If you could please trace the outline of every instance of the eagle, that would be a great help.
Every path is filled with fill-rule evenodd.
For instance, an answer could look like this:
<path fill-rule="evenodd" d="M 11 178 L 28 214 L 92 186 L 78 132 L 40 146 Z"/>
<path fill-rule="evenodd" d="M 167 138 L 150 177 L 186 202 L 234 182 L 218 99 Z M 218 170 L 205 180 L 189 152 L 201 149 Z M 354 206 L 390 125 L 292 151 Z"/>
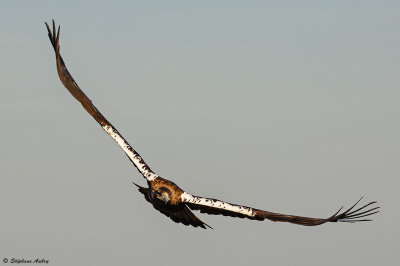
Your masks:
<path fill-rule="evenodd" d="M 130 145 L 113 125 L 105 118 L 88 97 L 80 88 L 69 72 L 60 54 L 60 46 L 59 42 L 60 32 L 60 26 L 56 29 L 55 23 L 53 18 L 52 23 L 52 31 L 46 21 L 45 23 L 48 31 L 48 36 L 55 52 L 57 71 L 60 79 L 62 83 L 75 99 L 79 101 L 83 107 L 98 123 L 105 132 L 112 137 L 125 153 L 129 159 L 147 181 L 147 187 L 143 187 L 134 183 L 137 187 L 139 192 L 142 193 L 146 201 L 150 203 L 154 208 L 174 221 L 189 226 L 204 228 L 213 228 L 198 218 L 191 210 L 197 210 L 203 213 L 214 215 L 222 215 L 226 216 L 244 218 L 261 221 L 266 219 L 277 222 L 286 222 L 306 226 L 314 226 L 324 224 L 328 222 L 349 222 L 372 221 L 364 217 L 372 215 L 380 211 L 375 202 L 370 202 L 360 207 L 356 207 L 362 198 L 345 211 L 341 212 L 342 208 L 328 218 L 315 218 L 277 213 L 231 203 L 216 199 L 197 196 L 191 194 L 183 190 L 173 182 L 165 179 L 153 172 L 136 150 Z"/>

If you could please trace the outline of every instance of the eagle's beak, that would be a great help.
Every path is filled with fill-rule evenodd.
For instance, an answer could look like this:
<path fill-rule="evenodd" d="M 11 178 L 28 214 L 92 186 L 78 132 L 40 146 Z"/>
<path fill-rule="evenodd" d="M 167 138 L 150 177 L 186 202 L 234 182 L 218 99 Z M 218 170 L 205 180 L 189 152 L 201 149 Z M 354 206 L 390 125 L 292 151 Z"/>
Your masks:
<path fill-rule="evenodd" d="M 160 199 L 164 202 L 164 206 L 165 204 L 166 206 L 169 201 L 169 198 L 167 193 L 162 193 L 162 197 Z"/>

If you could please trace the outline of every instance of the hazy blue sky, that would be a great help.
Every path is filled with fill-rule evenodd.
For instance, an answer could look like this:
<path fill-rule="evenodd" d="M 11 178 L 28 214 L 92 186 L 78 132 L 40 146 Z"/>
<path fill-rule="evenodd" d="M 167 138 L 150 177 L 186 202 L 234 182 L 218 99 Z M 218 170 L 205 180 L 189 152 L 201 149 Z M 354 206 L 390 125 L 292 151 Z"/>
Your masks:
<path fill-rule="evenodd" d="M 400 108 L 399 74 L 400 64 L 400 3 L 396 1 L 181 1 L 0 1 L 0 70 L 2 83 L 0 91 L 1 148 L 0 209 L 0 264 L 3 258 L 48 259 L 51 265 L 372 265 L 400 265 L 399 216 Z M 190 193 L 211 197 L 277 212 L 326 218 L 343 205 L 347 207 L 364 195 L 364 202 L 377 200 L 382 210 L 371 223 L 349 224 L 327 224 L 317 227 L 303 227 L 284 223 L 262 222 L 198 214 L 216 230 L 200 230 L 176 224 L 153 209 L 130 182 L 146 183 L 119 148 L 69 94 L 58 79 L 54 55 L 43 23 L 53 18 L 61 25 L 61 52 L 74 78 L 102 112 L 137 150 L 158 174 L 175 182 Z"/>

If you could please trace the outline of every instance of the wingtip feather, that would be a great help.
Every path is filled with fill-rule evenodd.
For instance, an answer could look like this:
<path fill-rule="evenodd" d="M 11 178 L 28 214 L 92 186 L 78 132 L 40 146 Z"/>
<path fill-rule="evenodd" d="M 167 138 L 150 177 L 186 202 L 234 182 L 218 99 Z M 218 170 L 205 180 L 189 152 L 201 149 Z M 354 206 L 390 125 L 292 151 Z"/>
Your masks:
<path fill-rule="evenodd" d="M 369 206 L 378 203 L 375 201 L 373 201 L 366 204 L 355 210 L 353 210 L 358 203 L 364 198 L 362 196 L 352 207 L 348 209 L 344 212 L 334 217 L 337 218 L 331 221 L 348 222 L 352 222 L 369 221 L 373 221 L 370 219 L 359 219 L 365 217 L 370 216 L 379 212 L 380 211 L 375 211 L 381 208 L 379 206 L 375 207 L 365 210 Z"/>

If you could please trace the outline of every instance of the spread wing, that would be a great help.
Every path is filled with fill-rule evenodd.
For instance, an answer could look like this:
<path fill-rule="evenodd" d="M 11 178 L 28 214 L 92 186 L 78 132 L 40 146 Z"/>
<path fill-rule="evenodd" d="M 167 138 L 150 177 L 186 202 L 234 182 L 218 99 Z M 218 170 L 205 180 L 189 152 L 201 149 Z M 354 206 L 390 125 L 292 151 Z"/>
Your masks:
<path fill-rule="evenodd" d="M 191 225 L 195 227 L 200 227 L 206 229 L 206 226 L 212 229 L 212 227 L 211 227 L 202 221 L 196 216 L 194 214 L 185 204 L 181 204 L 175 207 L 161 206 L 153 204 L 152 203 L 149 199 L 148 194 L 148 188 L 142 187 L 134 183 L 138 188 L 139 192 L 141 192 L 144 196 L 147 201 L 152 204 L 154 208 L 162 213 L 177 223 L 181 223 L 185 225 Z"/>
<path fill-rule="evenodd" d="M 340 210 L 328 218 L 314 218 L 291 215 L 276 213 L 238 205 L 229 203 L 215 199 L 195 196 L 185 192 L 181 196 L 182 201 L 192 210 L 198 210 L 203 213 L 229 216 L 233 217 L 246 218 L 254 220 L 263 220 L 268 219 L 273 221 L 286 222 L 307 226 L 313 226 L 323 224 L 327 222 L 350 222 L 369 221 L 371 220 L 363 218 L 378 212 L 379 207 L 367 208 L 371 205 L 375 204 L 377 202 L 371 202 L 357 209 L 354 208 L 360 201 L 361 199 L 349 209 L 341 213 Z"/>
<path fill-rule="evenodd" d="M 52 31 L 49 26 L 45 21 L 48 32 L 48 36 L 55 51 L 57 68 L 58 74 L 61 81 L 66 88 L 72 95 L 75 99 L 79 101 L 87 112 L 98 122 L 105 132 L 111 136 L 123 150 L 131 161 L 143 176 L 149 181 L 156 179 L 158 177 L 144 161 L 140 155 L 135 151 L 116 129 L 100 112 L 86 95 L 79 87 L 69 72 L 65 65 L 60 53 L 59 37 L 60 31 L 60 26 L 56 32 L 55 24 L 53 19 L 52 27 Z"/>

